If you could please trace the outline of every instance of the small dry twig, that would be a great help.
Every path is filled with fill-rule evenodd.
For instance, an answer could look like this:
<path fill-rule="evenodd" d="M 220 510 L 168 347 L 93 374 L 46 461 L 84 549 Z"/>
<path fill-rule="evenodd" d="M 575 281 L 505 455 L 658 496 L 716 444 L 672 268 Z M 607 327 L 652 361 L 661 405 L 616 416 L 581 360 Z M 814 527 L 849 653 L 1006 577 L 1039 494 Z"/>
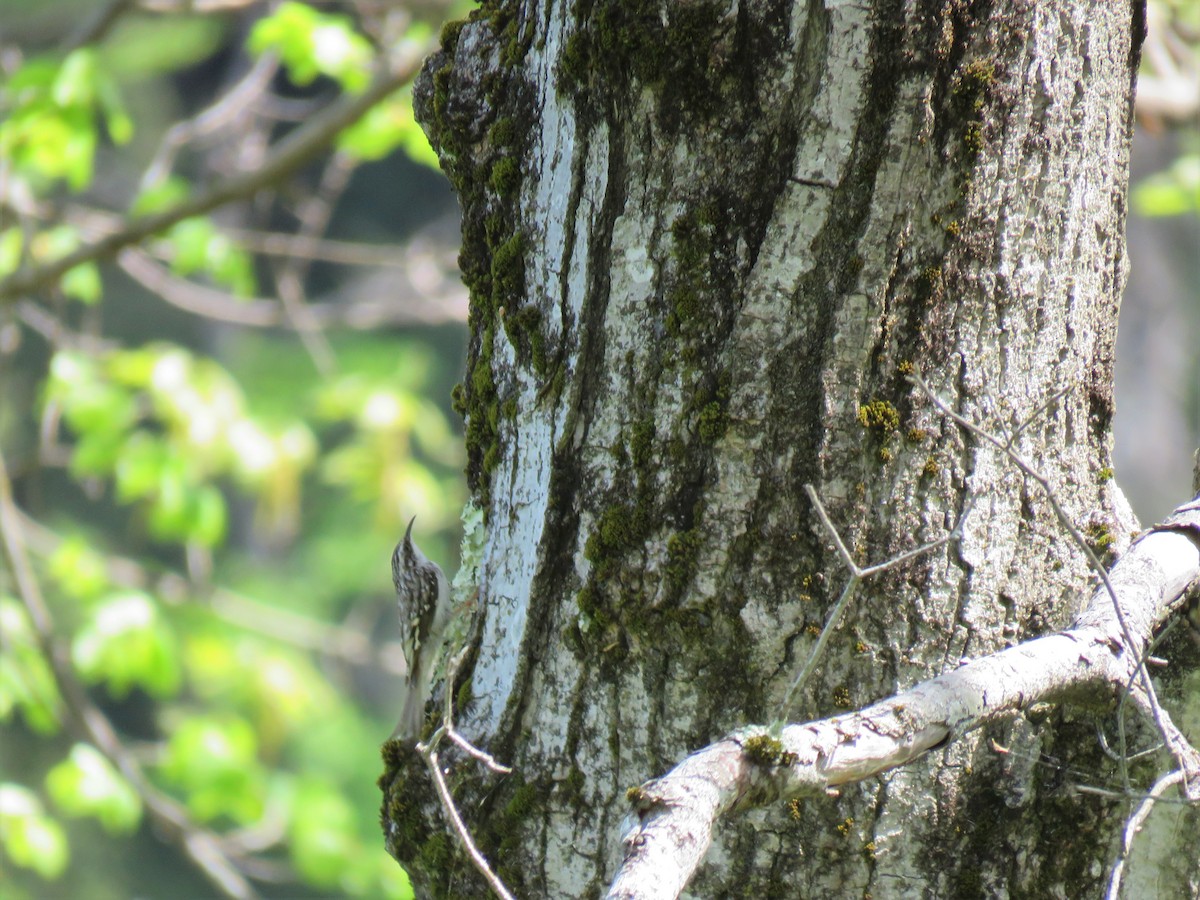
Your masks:
<path fill-rule="evenodd" d="M 804 687 L 822 656 L 832 633 L 836 628 L 844 611 L 855 593 L 859 584 L 865 579 L 888 570 L 960 538 L 967 518 L 973 506 L 974 498 L 969 496 L 953 529 L 937 540 L 901 554 L 882 563 L 862 568 L 857 565 L 829 517 L 812 484 L 805 484 L 805 490 L 816 511 L 821 522 L 830 535 L 843 562 L 851 572 L 838 600 L 828 615 L 826 623 L 800 672 L 789 689 L 781 705 L 779 723 L 785 722 L 795 695 Z"/>
<path fill-rule="evenodd" d="M 1112 868 L 1106 900 L 1118 900 L 1124 873 L 1125 864 L 1132 849 L 1133 842 L 1154 807 L 1168 787 L 1178 784 L 1184 779 L 1184 772 L 1177 769 L 1160 778 L 1151 789 L 1127 821 L 1121 846 Z"/>
<path fill-rule="evenodd" d="M 501 774 L 510 774 L 512 769 L 499 763 L 489 754 L 475 747 L 455 730 L 453 723 L 453 687 L 459 669 L 469 650 L 465 647 L 449 663 L 445 681 L 445 709 L 442 723 L 426 742 L 417 742 L 416 751 L 425 760 L 443 807 L 465 851 L 476 869 L 487 882 L 495 894 L 505 900 L 514 900 L 514 896 L 494 871 L 475 843 L 469 830 L 462 818 L 442 772 L 437 748 L 443 738 L 448 738 L 463 751 L 492 771 Z"/>

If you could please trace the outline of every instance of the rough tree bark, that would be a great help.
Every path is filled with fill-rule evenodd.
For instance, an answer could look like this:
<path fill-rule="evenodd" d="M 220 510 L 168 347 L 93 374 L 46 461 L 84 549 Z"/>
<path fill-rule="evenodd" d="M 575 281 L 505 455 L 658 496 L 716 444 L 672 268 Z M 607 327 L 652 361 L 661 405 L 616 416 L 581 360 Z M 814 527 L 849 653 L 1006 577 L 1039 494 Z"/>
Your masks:
<path fill-rule="evenodd" d="M 597 895 L 618 865 L 628 790 L 745 723 L 810 719 L 863 706 L 974 658 L 1066 625 L 1090 596 L 1087 564 L 1061 531 L 1044 496 L 991 447 L 942 417 L 906 377 L 916 370 L 964 416 L 1011 434 L 1098 550 L 1119 548 L 1135 525 L 1111 477 L 1112 350 L 1126 265 L 1123 240 L 1133 90 L 1143 5 L 1099 0 L 800 2 L 506 1 L 448 28 L 418 87 L 418 112 L 463 203 L 463 277 L 471 291 L 471 350 L 459 403 L 466 417 L 470 488 L 487 521 L 469 666 L 457 690 L 465 732 L 516 768 L 506 781 L 461 765 L 453 785 L 482 849 L 522 896 Z M 723 826 L 691 889 L 699 896 L 1092 896 L 1099 893 L 1127 805 L 1069 789 L 1074 779 L 1105 780 L 1114 770 L 1095 739 L 1098 726 L 1115 732 L 1110 695 L 1034 710 L 832 796 L 744 815 Z M 421 770 L 403 749 L 389 744 L 383 785 L 388 846 L 430 889 L 460 891 L 471 873 L 453 853 Z M 779 707 L 845 577 L 802 488 L 812 483 L 862 563 L 882 561 L 944 534 L 972 494 L 977 502 L 961 540 L 865 584 L 804 696 L 786 714 Z"/>

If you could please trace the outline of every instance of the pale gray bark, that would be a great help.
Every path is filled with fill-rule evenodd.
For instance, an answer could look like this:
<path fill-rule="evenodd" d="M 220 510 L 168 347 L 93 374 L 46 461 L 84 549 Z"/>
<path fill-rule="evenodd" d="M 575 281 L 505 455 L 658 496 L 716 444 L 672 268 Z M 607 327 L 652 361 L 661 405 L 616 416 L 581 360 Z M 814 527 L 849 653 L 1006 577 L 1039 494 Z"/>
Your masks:
<path fill-rule="evenodd" d="M 878 562 L 937 537 L 953 523 L 969 492 L 979 499 L 961 542 L 866 584 L 791 720 L 802 721 L 861 707 L 976 658 L 1067 625 L 1087 601 L 1088 569 L 1039 494 L 1002 456 L 941 417 L 905 377 L 914 368 L 965 417 L 1019 437 L 1016 448 L 1048 477 L 1077 526 L 1105 545 L 1131 528 L 1109 470 L 1113 339 L 1122 284 L 1127 157 L 1141 5 L 1104 2 L 593 2 L 488 4 L 463 27 L 449 29 L 418 90 L 422 118 L 463 201 L 463 276 L 472 292 L 472 345 L 464 394 L 472 488 L 488 516 L 465 730 L 519 773 L 504 784 L 464 770 L 458 788 L 468 824 L 519 895 L 572 897 L 603 891 L 619 863 L 627 791 L 737 727 L 774 719 L 843 578 L 802 488 L 811 481 L 863 562 Z M 1072 776 L 1036 764 L 1039 750 L 1102 780 L 1114 770 L 1095 742 L 1096 724 L 1113 727 L 1105 696 L 1096 708 L 1044 709 L 1012 726 L 995 726 L 832 796 L 745 815 L 721 829 L 691 889 L 699 896 L 1089 896 L 1100 892 L 1125 806 L 1063 789 Z M 440 827 L 430 805 L 415 814 L 418 772 L 391 755 L 385 785 L 389 846 L 399 857 L 443 861 L 426 839 Z M 1025 765 L 994 755 L 988 737 L 1007 745 L 1013 731 L 1034 754 Z M 443 889 L 460 874 L 434 873 Z"/>

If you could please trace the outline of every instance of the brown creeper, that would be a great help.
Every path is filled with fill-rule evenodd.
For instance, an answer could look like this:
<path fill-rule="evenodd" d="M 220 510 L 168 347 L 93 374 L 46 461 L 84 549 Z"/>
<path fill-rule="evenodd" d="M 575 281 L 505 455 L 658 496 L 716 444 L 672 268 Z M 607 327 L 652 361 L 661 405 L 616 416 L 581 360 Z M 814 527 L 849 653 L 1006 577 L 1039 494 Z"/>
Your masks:
<path fill-rule="evenodd" d="M 451 594 L 448 583 L 440 567 L 426 558 L 412 541 L 411 532 L 415 516 L 410 522 L 404 538 L 397 544 L 392 556 L 392 574 L 398 602 L 401 645 L 407 662 L 407 693 L 401 717 L 392 737 L 404 740 L 419 740 L 427 701 L 430 696 L 436 659 L 444 642 L 452 610 Z"/>

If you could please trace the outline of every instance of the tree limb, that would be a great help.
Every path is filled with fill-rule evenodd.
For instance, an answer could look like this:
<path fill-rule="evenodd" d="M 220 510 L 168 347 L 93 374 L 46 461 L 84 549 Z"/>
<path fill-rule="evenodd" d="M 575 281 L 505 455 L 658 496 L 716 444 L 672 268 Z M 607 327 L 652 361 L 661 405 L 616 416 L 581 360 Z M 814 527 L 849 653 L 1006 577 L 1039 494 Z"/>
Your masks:
<path fill-rule="evenodd" d="M 630 792 L 634 820 L 624 836 L 625 857 L 607 896 L 624 900 L 678 896 L 703 859 L 719 816 L 789 798 L 817 795 L 900 766 L 979 727 L 1081 687 L 1122 692 L 1141 663 L 1153 631 L 1184 606 L 1186 589 L 1200 576 L 1200 501 L 1191 501 L 1178 508 L 1168 520 L 1137 540 L 1108 574 L 1113 593 L 1100 585 L 1085 610 L 1068 629 L 983 657 L 856 712 L 783 728 L 776 740 L 760 728 L 744 729 L 691 755 L 668 774 Z"/>

